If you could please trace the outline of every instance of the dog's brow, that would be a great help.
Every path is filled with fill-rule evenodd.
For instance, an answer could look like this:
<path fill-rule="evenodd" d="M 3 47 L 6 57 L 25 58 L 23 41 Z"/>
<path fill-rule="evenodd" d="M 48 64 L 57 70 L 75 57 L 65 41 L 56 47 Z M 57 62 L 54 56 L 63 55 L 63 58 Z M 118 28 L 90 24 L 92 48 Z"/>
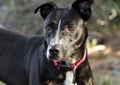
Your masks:
<path fill-rule="evenodd" d="M 53 26 L 57 23 L 53 21 L 49 23 L 48 22 L 47 26 Z"/>

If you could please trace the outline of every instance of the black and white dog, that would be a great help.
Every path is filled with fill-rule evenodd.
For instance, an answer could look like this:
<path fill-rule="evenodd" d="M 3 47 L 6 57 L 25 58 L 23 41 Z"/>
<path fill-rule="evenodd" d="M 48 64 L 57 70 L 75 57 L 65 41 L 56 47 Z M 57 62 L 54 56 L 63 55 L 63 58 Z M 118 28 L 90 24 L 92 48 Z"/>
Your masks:
<path fill-rule="evenodd" d="M 73 3 L 71 8 L 60 8 L 56 6 L 53 2 L 49 2 L 42 5 L 37 8 L 36 7 L 35 14 L 39 11 L 41 15 L 45 21 L 44 35 L 31 37 L 26 36 L 3 29 L 0 29 L 0 80 L 4 82 L 8 85 L 94 85 L 94 82 L 92 74 L 89 63 L 87 57 L 86 45 L 86 41 L 88 33 L 87 32 L 86 21 L 90 18 L 91 14 L 91 4 L 94 2 L 91 0 L 78 0 Z"/>

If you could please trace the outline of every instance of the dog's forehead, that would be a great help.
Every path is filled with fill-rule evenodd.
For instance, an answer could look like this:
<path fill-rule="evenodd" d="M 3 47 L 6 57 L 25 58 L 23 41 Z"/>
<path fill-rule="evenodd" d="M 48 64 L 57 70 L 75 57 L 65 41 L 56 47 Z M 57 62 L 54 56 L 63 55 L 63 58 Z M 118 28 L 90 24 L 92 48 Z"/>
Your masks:
<path fill-rule="evenodd" d="M 77 11 L 71 8 L 59 8 L 52 10 L 48 17 L 47 17 L 45 22 L 46 24 L 52 22 L 54 22 L 56 25 L 58 23 L 60 19 L 65 22 L 72 21 L 73 19 L 77 19 L 78 14 Z"/>

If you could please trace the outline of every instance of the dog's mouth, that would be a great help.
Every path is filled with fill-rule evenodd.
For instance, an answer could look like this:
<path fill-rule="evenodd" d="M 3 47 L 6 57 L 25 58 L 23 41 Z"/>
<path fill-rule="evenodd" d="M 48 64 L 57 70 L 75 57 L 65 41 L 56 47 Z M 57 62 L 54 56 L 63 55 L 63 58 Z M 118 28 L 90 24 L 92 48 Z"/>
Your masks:
<path fill-rule="evenodd" d="M 58 68 L 59 71 L 61 68 L 64 68 L 68 70 L 72 70 L 74 72 L 76 69 L 77 68 L 84 62 L 87 56 L 86 49 L 85 47 L 84 52 L 84 53 L 83 57 L 76 62 L 74 63 L 70 63 L 66 61 L 62 60 L 57 60 L 53 59 L 53 61 L 54 65 Z"/>
<path fill-rule="evenodd" d="M 58 68 L 59 71 L 61 68 L 65 68 L 69 70 L 73 70 L 71 69 L 76 65 L 71 63 L 70 63 L 63 60 L 59 61 L 57 60 L 53 60 L 54 65 Z"/>

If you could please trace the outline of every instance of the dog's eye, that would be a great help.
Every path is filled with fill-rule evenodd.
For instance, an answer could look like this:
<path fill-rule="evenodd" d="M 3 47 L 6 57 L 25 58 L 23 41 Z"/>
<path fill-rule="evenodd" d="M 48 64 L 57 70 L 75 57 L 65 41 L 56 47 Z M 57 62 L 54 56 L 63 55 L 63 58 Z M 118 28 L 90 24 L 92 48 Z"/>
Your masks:
<path fill-rule="evenodd" d="M 46 31 L 51 32 L 52 31 L 52 27 L 48 26 L 45 27 Z"/>
<path fill-rule="evenodd" d="M 74 32 L 75 26 L 73 24 L 69 24 L 71 25 L 68 25 L 68 31 L 73 32 Z"/>
<path fill-rule="evenodd" d="M 51 30 L 53 30 L 55 26 L 55 22 L 52 22 L 48 23 L 45 27 L 46 31 L 51 32 L 53 31 Z"/>

